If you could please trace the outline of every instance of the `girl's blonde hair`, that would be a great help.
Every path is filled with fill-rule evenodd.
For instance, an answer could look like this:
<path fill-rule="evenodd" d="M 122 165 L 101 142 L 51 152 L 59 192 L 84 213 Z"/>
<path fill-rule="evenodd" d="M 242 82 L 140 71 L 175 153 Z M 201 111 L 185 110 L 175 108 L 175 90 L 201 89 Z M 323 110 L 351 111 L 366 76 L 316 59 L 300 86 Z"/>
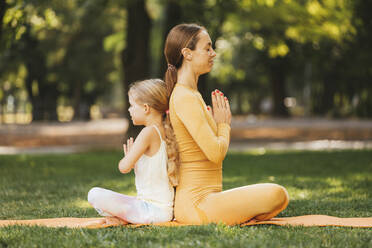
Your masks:
<path fill-rule="evenodd" d="M 136 102 L 141 103 L 145 103 L 149 105 L 149 106 L 163 115 L 163 125 L 165 132 L 165 139 L 167 146 L 167 151 L 168 159 L 167 168 L 168 176 L 170 181 L 173 186 L 178 186 L 178 177 L 179 157 L 178 148 L 173 129 L 170 122 L 169 115 L 167 112 L 169 107 L 169 99 L 165 82 L 160 79 L 149 79 L 147 80 L 139 81 L 131 84 L 129 90 L 128 95 L 132 96 Z"/>

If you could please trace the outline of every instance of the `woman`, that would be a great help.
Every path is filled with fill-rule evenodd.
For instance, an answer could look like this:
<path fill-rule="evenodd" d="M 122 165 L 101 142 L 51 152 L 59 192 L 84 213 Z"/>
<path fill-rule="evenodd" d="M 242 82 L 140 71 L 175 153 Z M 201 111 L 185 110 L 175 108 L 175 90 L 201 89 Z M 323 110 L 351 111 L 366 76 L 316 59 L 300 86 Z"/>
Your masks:
<path fill-rule="evenodd" d="M 190 223 L 194 224 L 223 222 L 230 225 L 242 223 L 253 219 L 262 220 L 271 219 L 287 207 L 289 199 L 287 191 L 281 186 L 274 184 L 258 184 L 222 191 L 222 162 L 227 152 L 230 138 L 230 130 L 231 114 L 228 99 L 218 90 L 212 92 L 212 109 L 206 105 L 197 89 L 198 79 L 200 75 L 207 73 L 212 69 L 214 59 L 216 55 L 213 49 L 211 40 L 205 28 L 194 24 L 182 24 L 174 27 L 167 36 L 164 53 L 168 64 L 168 68 L 165 75 L 165 80 L 170 98 L 169 106 L 170 118 L 175 133 L 180 155 L 179 183 L 176 189 L 175 205 L 174 212 L 176 220 L 182 223 Z"/>

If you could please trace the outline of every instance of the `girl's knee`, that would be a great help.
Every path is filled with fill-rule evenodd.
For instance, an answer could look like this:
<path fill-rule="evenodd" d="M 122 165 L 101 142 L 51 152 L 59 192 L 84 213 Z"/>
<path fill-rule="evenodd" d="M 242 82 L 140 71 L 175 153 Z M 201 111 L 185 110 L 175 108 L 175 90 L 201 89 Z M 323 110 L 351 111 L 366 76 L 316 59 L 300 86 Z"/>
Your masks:
<path fill-rule="evenodd" d="M 88 197 L 88 202 L 92 204 L 95 200 L 95 198 L 96 200 L 99 193 L 102 189 L 98 187 L 93 187 L 88 193 L 87 199 Z"/>

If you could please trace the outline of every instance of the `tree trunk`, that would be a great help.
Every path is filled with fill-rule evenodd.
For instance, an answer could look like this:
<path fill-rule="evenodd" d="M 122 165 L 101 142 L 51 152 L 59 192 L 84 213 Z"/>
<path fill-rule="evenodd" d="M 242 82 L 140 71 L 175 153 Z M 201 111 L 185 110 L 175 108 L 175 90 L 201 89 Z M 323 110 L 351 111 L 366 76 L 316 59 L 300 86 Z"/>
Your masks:
<path fill-rule="evenodd" d="M 124 88 L 126 109 L 125 111 L 125 115 L 129 120 L 129 113 L 127 109 L 129 105 L 128 94 L 127 94 L 130 84 L 136 81 L 146 79 L 149 75 L 149 63 L 150 59 L 149 46 L 151 26 L 151 21 L 146 9 L 144 0 L 132 0 L 128 2 L 127 9 L 127 37 L 126 48 L 122 54 L 122 60 L 124 75 L 124 82 L 123 80 Z M 128 137 L 137 135 L 140 129 L 136 127 L 130 122 L 129 128 L 127 133 Z"/>
<path fill-rule="evenodd" d="M 46 64 L 46 60 L 45 56 L 39 48 L 38 50 L 39 44 L 38 40 L 31 36 L 30 31 L 30 26 L 28 26 L 24 35 L 23 36 L 23 41 L 25 45 L 24 50 L 21 52 L 24 56 L 25 65 L 27 69 L 27 75 L 25 80 L 27 93 L 32 105 L 32 115 L 34 121 L 45 120 L 57 120 L 57 98 L 58 94 L 55 86 L 47 83 L 46 76 L 47 69 Z M 36 83 L 38 88 L 37 95 L 33 90 L 33 84 Z"/>
<path fill-rule="evenodd" d="M 285 92 L 284 88 L 285 84 L 284 83 L 283 78 L 277 77 L 271 79 L 271 83 L 273 100 L 273 109 L 272 114 L 277 117 L 288 117 L 289 113 L 285 105 L 284 104 Z"/>
<path fill-rule="evenodd" d="M 159 77 L 163 79 L 165 72 L 167 68 L 167 64 L 166 59 L 164 55 L 165 41 L 167 36 L 169 32 L 172 28 L 180 23 L 182 19 L 182 9 L 179 3 L 179 1 L 175 0 L 168 0 L 165 7 L 165 18 L 162 48 L 162 53 L 159 71 Z"/>
<path fill-rule="evenodd" d="M 286 96 L 285 83 L 285 69 L 288 65 L 284 62 L 282 58 L 277 58 L 279 59 L 274 59 L 271 64 L 270 69 L 270 74 L 272 94 L 273 103 L 273 107 L 272 114 L 277 117 L 289 117 L 289 113 L 287 108 L 284 104 L 284 100 Z"/>
<path fill-rule="evenodd" d="M 32 120 L 34 121 L 38 121 L 43 119 L 43 115 L 42 104 L 39 98 L 33 94 L 32 85 L 34 81 L 35 75 L 34 77 L 33 72 L 31 66 L 27 63 L 26 62 L 27 74 L 25 81 L 26 88 L 28 95 L 30 101 L 32 106 Z M 37 81 L 34 82 L 37 83 Z"/>
<path fill-rule="evenodd" d="M 2 38 L 2 34 L 3 18 L 4 17 L 7 7 L 7 5 L 5 0 L 0 0 L 0 42 Z"/>
<path fill-rule="evenodd" d="M 237 100 L 237 105 L 236 114 L 238 115 L 242 115 L 243 112 L 242 107 L 243 103 L 242 98 L 242 93 L 244 92 L 240 91 L 236 91 L 237 97 L 236 102 Z"/>
<path fill-rule="evenodd" d="M 335 91 L 333 85 L 333 78 L 329 76 L 326 75 L 323 80 L 323 91 L 321 97 L 321 103 L 319 111 L 319 113 L 323 115 L 330 111 L 334 105 L 334 95 Z"/>
<path fill-rule="evenodd" d="M 73 119 L 76 120 L 80 120 L 81 118 L 81 106 L 80 108 L 81 103 L 82 87 L 82 83 L 79 81 L 77 81 L 73 89 L 73 104 L 74 114 Z"/>

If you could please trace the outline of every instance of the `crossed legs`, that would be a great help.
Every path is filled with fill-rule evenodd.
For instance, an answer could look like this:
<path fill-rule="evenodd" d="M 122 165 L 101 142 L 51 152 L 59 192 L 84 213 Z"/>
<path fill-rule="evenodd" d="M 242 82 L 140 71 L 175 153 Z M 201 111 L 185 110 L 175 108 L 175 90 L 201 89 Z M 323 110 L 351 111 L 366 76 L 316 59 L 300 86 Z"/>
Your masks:
<path fill-rule="evenodd" d="M 108 222 L 116 222 L 115 217 L 119 218 L 123 224 L 127 222 L 134 223 L 147 223 L 146 204 L 142 201 L 137 199 L 136 197 L 124 195 L 113 191 L 97 187 L 94 187 L 89 191 L 88 196 L 88 201 L 97 211 L 101 216 L 105 216 Z"/>
<path fill-rule="evenodd" d="M 252 219 L 261 220 L 266 220 L 275 216 L 285 209 L 289 202 L 289 197 L 285 188 L 277 184 L 265 183 L 263 184 L 255 184 L 232 189 L 217 193 L 213 193 L 207 196 L 198 206 L 205 214 L 208 222 L 223 222 L 230 225 L 243 223 Z"/>

